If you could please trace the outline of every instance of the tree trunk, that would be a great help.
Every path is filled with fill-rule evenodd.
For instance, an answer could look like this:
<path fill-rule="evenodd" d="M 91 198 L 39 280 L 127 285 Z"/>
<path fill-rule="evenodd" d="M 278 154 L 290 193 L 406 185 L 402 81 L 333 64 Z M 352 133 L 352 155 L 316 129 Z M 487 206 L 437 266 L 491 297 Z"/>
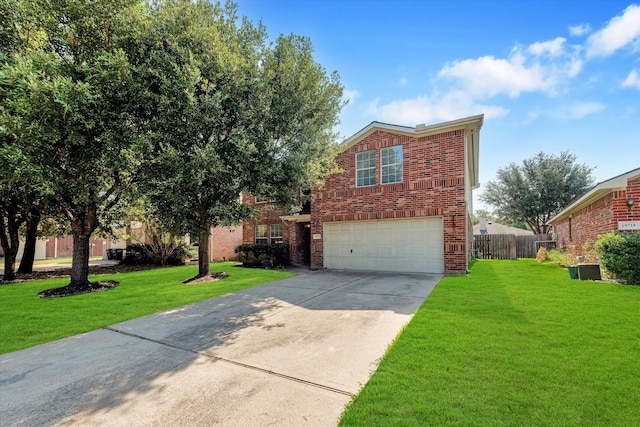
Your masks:
<path fill-rule="evenodd" d="M 198 277 L 202 277 L 206 276 L 210 274 L 209 247 L 209 228 L 205 233 L 204 231 L 199 235 L 198 258 L 198 267 L 199 265 Z"/>
<path fill-rule="evenodd" d="M 10 209 L 6 214 L 6 224 L 4 215 L 0 220 L 0 242 L 4 251 L 4 270 L 3 279 L 7 281 L 11 281 L 15 279 L 15 262 L 19 247 L 19 228 L 22 221 L 16 219 L 15 211 Z"/>
<path fill-rule="evenodd" d="M 96 229 L 98 224 L 97 219 L 97 209 L 95 205 L 90 205 L 85 212 L 84 218 L 77 220 L 72 219 L 71 224 L 73 240 L 73 253 L 70 283 L 70 287 L 81 287 L 89 282 L 88 278 L 90 249 L 89 243 L 91 235 Z"/>
<path fill-rule="evenodd" d="M 40 214 L 37 209 L 31 209 L 26 221 L 26 235 L 23 255 L 17 273 L 25 274 L 33 272 L 33 265 L 35 257 L 36 244 L 37 240 L 37 232 L 40 219 Z"/>
<path fill-rule="evenodd" d="M 80 287 L 88 283 L 89 261 L 89 255 L 90 251 L 89 242 L 91 234 L 86 232 L 85 230 L 76 230 L 74 227 L 73 234 L 73 253 L 70 285 Z"/>
<path fill-rule="evenodd" d="M 17 250 L 8 249 L 3 247 L 5 253 L 4 258 L 4 272 L 3 279 L 6 281 L 10 281 L 15 280 L 15 263 Z"/>

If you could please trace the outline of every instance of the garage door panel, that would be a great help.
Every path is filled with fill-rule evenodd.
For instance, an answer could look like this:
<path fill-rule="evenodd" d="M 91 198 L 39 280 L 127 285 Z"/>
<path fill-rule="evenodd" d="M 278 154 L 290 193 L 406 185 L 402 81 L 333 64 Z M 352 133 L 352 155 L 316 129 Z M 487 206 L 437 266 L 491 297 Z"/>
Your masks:
<path fill-rule="evenodd" d="M 427 272 L 443 272 L 444 261 L 442 220 L 439 216 L 396 220 L 364 221 L 325 223 L 324 236 L 324 250 L 325 268 L 384 271 Z"/>

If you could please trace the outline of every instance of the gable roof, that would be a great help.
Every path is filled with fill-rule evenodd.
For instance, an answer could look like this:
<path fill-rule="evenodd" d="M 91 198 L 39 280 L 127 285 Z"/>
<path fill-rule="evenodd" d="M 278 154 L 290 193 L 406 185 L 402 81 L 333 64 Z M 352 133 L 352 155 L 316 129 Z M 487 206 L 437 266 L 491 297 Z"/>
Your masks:
<path fill-rule="evenodd" d="M 487 221 L 486 219 L 482 218 L 479 223 L 473 226 L 473 235 L 484 234 L 503 234 L 526 235 L 531 235 L 535 234 L 530 230 L 527 230 L 502 224 L 497 223 L 492 221 Z"/>
<path fill-rule="evenodd" d="M 618 190 L 622 190 L 626 188 L 629 180 L 640 176 L 640 168 L 638 168 L 599 183 L 594 186 L 589 190 L 584 195 L 577 199 L 547 222 L 551 225 L 567 218 L 574 213 L 593 203 L 614 191 Z"/>
<path fill-rule="evenodd" d="M 484 114 L 473 116 L 430 125 L 420 124 L 415 127 L 404 126 L 385 123 L 374 121 L 362 129 L 346 140 L 341 147 L 341 151 L 345 151 L 372 133 L 379 130 L 397 134 L 406 135 L 412 137 L 422 137 L 459 129 L 465 129 L 465 134 L 470 136 L 469 141 L 469 148 L 466 154 L 468 164 L 470 168 L 471 188 L 477 188 L 479 185 L 479 132 L 483 124 Z"/>

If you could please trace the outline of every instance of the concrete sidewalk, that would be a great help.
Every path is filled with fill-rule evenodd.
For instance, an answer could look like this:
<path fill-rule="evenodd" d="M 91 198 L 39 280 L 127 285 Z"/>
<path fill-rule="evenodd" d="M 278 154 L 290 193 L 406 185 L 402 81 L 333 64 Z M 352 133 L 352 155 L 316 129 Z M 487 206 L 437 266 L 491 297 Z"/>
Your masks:
<path fill-rule="evenodd" d="M 215 425 L 243 426 L 282 425 L 335 426 L 346 404 L 369 378 L 388 346 L 442 277 L 440 275 L 323 271 L 305 273 L 295 277 L 115 325 L 88 333 L 0 356 L 0 419 L 3 425 L 71 425 L 134 426 Z"/>

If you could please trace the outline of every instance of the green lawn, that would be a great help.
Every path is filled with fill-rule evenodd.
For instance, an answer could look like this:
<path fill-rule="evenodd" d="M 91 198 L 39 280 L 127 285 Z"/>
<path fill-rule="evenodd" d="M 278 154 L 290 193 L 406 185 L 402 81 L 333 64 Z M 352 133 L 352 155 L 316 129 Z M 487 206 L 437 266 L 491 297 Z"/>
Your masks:
<path fill-rule="evenodd" d="M 539 265 L 534 260 L 484 261 L 474 263 L 470 275 L 446 277 L 436 288 L 389 350 L 371 379 L 343 414 L 341 426 L 550 426 L 640 426 L 640 287 L 571 280 L 566 270 L 554 265 Z"/>
<path fill-rule="evenodd" d="M 190 285 L 185 285 L 180 282 L 197 274 L 197 266 L 182 266 L 127 273 L 93 276 L 89 280 L 116 280 L 121 284 L 112 290 L 61 298 L 39 298 L 38 292 L 54 287 L 64 286 L 69 283 L 69 278 L 32 281 L 0 286 L 0 354 L 10 352 L 106 326 L 112 324 L 259 285 L 291 276 L 288 272 L 240 268 L 233 263 L 217 263 L 212 265 L 212 271 L 223 271 L 229 274 L 228 278 L 220 281 Z"/>

